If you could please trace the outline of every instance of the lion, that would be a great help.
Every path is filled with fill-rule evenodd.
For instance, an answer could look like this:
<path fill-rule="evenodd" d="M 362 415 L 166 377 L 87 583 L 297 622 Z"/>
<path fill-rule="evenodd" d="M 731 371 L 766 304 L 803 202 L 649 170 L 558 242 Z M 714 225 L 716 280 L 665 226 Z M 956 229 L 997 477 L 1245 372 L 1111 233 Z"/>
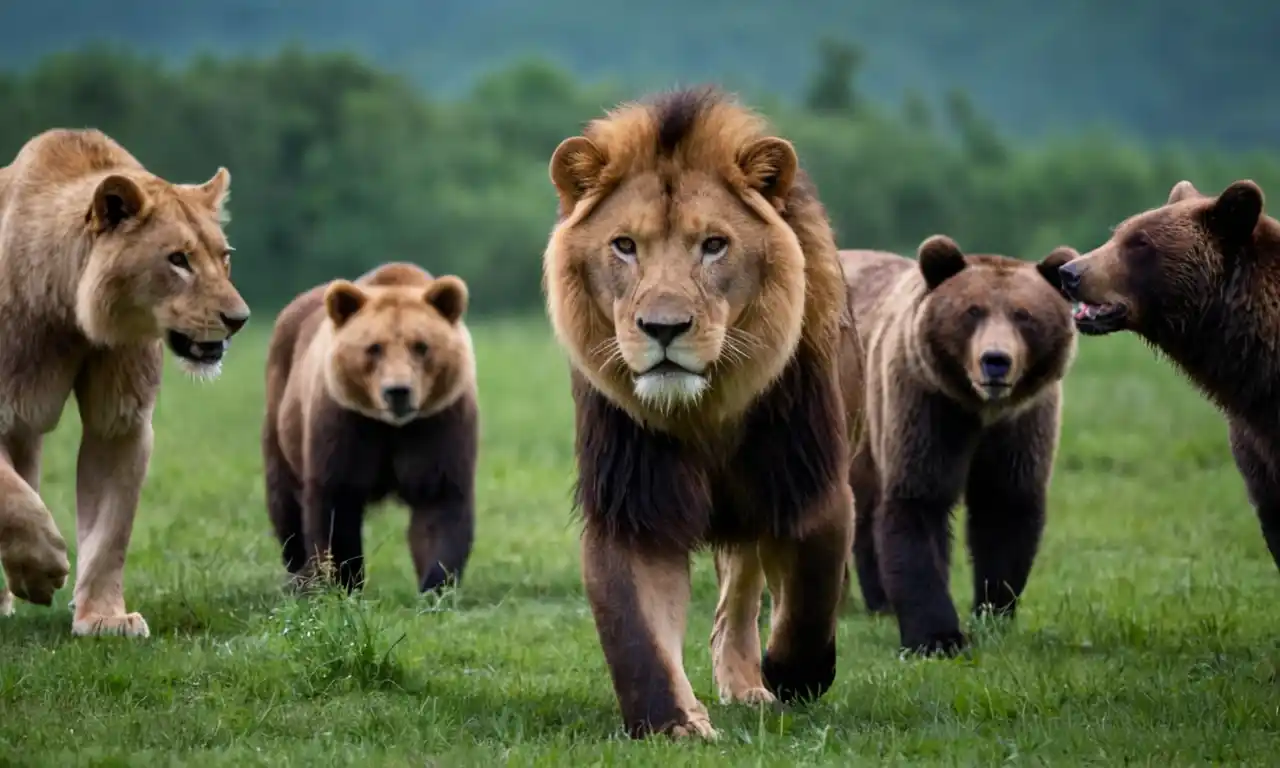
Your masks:
<path fill-rule="evenodd" d="M 559 199 L 558 219 L 544 254 L 544 289 L 550 322 L 569 359 L 576 420 L 576 506 L 584 520 L 581 553 L 585 589 L 629 736 L 718 737 L 682 668 L 682 645 L 690 587 L 690 553 L 712 547 L 720 590 L 710 642 L 718 694 L 723 702 L 757 703 L 822 697 L 835 679 L 835 632 L 852 541 L 853 499 L 848 481 L 851 440 L 862 436 L 861 350 L 828 217 L 789 142 L 771 134 L 764 119 L 717 88 L 698 88 L 621 105 L 557 146 L 548 169 Z M 761 657 L 757 619 L 766 582 L 774 610 L 767 649 Z"/>
<path fill-rule="evenodd" d="M 222 166 L 204 184 L 174 184 L 152 174 L 120 145 L 98 130 L 51 129 L 30 139 L 0 174 L 0 326 L 13 330 L 0 340 L 0 555 L 9 591 L 0 590 L 0 607 L 11 612 L 14 596 L 47 607 L 69 573 L 66 544 L 38 492 L 42 438 L 56 427 L 66 403 L 74 392 L 83 429 L 77 465 L 77 572 L 73 592 L 73 635 L 149 636 L 149 628 L 141 614 L 127 612 L 123 594 L 123 568 L 139 497 L 153 446 L 152 414 L 161 381 L 163 348 L 166 344 L 186 371 L 199 377 L 216 378 L 231 338 L 249 320 L 249 308 L 230 280 L 230 248 L 223 231 L 231 174 Z"/>

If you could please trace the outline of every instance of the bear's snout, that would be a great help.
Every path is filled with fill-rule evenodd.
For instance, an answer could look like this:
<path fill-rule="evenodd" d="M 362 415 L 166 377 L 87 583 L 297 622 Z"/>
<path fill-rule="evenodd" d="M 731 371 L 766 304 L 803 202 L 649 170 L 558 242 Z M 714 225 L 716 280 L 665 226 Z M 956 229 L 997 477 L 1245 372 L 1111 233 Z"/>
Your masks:
<path fill-rule="evenodd" d="M 979 365 L 984 381 L 989 384 L 994 383 L 1004 383 L 1012 370 L 1013 359 L 1007 352 L 1000 350 L 989 350 L 982 353 L 979 360 Z"/>
<path fill-rule="evenodd" d="M 1081 274 L 1082 266 L 1080 260 L 1075 260 L 1062 265 L 1058 269 L 1062 291 L 1072 300 L 1079 300 L 1078 293 L 1081 283 Z"/>

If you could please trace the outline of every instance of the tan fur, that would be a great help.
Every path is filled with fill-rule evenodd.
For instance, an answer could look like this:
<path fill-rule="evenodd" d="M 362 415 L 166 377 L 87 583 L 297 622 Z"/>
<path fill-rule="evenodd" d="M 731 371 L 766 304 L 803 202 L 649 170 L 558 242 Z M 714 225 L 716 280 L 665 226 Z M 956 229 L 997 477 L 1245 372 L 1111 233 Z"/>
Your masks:
<path fill-rule="evenodd" d="M 642 426 L 675 436 L 714 455 L 731 453 L 747 411 L 776 381 L 801 348 L 818 358 L 833 387 L 856 381 L 843 402 L 850 434 L 861 432 L 860 343 L 846 309 L 845 288 L 829 223 L 818 201 L 809 192 L 797 193 L 798 161 L 790 143 L 769 134 L 764 120 L 727 98 L 706 105 L 674 147 L 664 146 L 662 118 L 649 103 L 626 104 L 587 125 L 583 135 L 565 139 L 555 151 L 548 170 L 559 195 L 561 216 L 544 253 L 544 282 L 549 316 L 559 342 L 588 384 Z M 762 680 L 758 617 L 765 578 L 761 551 L 774 552 L 774 638 L 790 619 L 781 591 L 794 567 L 779 564 L 794 543 L 761 541 L 716 554 L 720 596 L 710 641 L 717 685 L 723 701 L 757 703 L 774 699 Z M 599 558 L 640 558 L 638 552 L 600 552 L 619 545 L 590 540 L 584 550 L 584 578 L 600 623 L 625 605 L 608 606 L 612 589 L 635 589 L 642 604 L 650 597 L 645 582 L 663 582 L 667 590 L 651 592 L 669 611 L 644 622 L 668 662 L 669 684 L 694 732 L 713 738 L 703 707 L 683 694 L 690 688 L 678 656 L 687 596 L 686 558 L 673 558 L 668 576 L 635 576 L 627 588 L 617 568 L 590 565 Z M 672 323 L 687 320 L 691 327 L 666 347 L 665 355 L 686 369 L 681 386 L 653 391 L 642 385 L 644 374 L 665 352 L 642 328 L 652 319 Z M 813 520 L 813 526 L 850 544 L 852 496 L 845 485 Z M 707 245 L 719 237 L 728 242 L 722 252 Z"/>
<path fill-rule="evenodd" d="M 0 538 L 0 552 L 9 586 L 17 596 L 47 606 L 69 572 L 64 541 L 37 492 L 41 438 L 56 427 L 65 403 L 74 391 L 83 425 L 77 480 L 78 571 L 74 599 L 73 633 L 145 636 L 150 632 L 141 616 L 125 610 L 122 574 L 135 511 L 152 446 L 151 416 L 161 379 L 163 341 L 172 333 L 220 347 L 248 318 L 249 310 L 229 280 L 229 248 L 221 228 L 231 175 L 222 167 L 203 185 L 172 184 L 148 172 L 128 152 L 97 130 L 50 130 L 30 140 L 0 173 L 0 324 L 16 331 L 0 341 Z M 211 358 L 189 364 L 193 372 L 216 375 L 218 363 Z"/>

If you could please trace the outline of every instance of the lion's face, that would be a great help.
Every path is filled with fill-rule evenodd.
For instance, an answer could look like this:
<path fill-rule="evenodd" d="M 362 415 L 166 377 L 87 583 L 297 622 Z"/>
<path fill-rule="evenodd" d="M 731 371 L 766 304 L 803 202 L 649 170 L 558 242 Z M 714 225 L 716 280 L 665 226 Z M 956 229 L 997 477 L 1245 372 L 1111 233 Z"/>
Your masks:
<path fill-rule="evenodd" d="M 796 234 L 778 213 L 796 172 L 797 160 L 791 145 L 777 138 L 752 138 L 727 152 L 686 149 L 678 157 L 646 166 L 634 161 L 622 171 L 610 167 L 610 149 L 583 136 L 563 141 L 552 160 L 551 172 L 568 212 L 553 233 L 546 260 L 548 300 L 553 324 L 578 368 L 609 397 L 630 410 L 660 416 L 707 406 L 723 417 L 739 412 L 778 375 L 795 350 L 803 326 L 805 290 L 804 255 Z M 597 177 L 613 172 L 619 177 L 612 184 L 600 185 Z"/>
<path fill-rule="evenodd" d="M 123 175 L 108 176 L 97 188 L 89 218 L 92 247 L 77 298 L 77 314 L 87 335 L 101 343 L 136 343 L 162 337 L 187 371 L 204 376 L 216 376 L 230 339 L 247 322 L 250 310 L 230 280 L 231 249 L 222 230 L 222 207 L 229 188 L 229 173 L 221 169 L 204 185 L 175 185 L 156 178 L 139 179 Z"/>

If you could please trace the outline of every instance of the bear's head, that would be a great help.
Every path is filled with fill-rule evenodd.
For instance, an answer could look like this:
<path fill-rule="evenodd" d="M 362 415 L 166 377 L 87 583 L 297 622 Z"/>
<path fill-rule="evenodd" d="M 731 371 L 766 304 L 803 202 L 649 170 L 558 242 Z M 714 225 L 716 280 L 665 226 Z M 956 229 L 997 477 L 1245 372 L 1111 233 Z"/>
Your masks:
<path fill-rule="evenodd" d="M 1082 334 L 1103 335 L 1125 330 L 1133 331 L 1159 347 L 1176 350 L 1201 327 L 1219 334 L 1233 311 L 1228 305 L 1233 291 L 1244 305 L 1245 290 L 1266 261 L 1257 259 L 1261 238 L 1275 242 L 1275 221 L 1263 215 L 1263 192 L 1252 180 L 1235 181 L 1216 197 L 1201 194 L 1186 180 L 1174 185 L 1165 205 L 1132 216 L 1120 224 L 1107 242 L 1061 267 L 1062 288 L 1069 299 L 1080 302 L 1074 320 Z M 1271 221 L 1271 228 L 1260 227 L 1260 221 Z"/>
<path fill-rule="evenodd" d="M 403 285 L 336 280 L 327 287 L 323 300 L 333 333 L 324 374 L 329 394 L 340 406 L 393 425 L 402 425 L 414 419 L 434 414 L 455 403 L 474 382 L 474 355 L 469 333 L 462 320 L 468 300 L 468 290 L 463 280 L 451 275 Z"/>
<path fill-rule="evenodd" d="M 938 234 L 925 240 L 918 249 L 918 260 L 926 291 L 917 320 L 917 335 L 924 360 L 943 390 L 963 400 L 995 404 L 1024 402 L 1063 377 L 1072 360 L 1076 349 L 1070 304 L 1060 293 L 1059 268 L 1077 254 L 1067 247 L 1056 249 L 1039 264 L 997 255 L 965 255 L 952 239 Z"/>
<path fill-rule="evenodd" d="M 79 326 L 88 338 L 103 345 L 140 343 L 162 337 L 187 371 L 201 376 L 216 377 L 230 338 L 248 321 L 250 310 L 230 279 L 231 249 L 221 228 L 227 219 L 225 204 L 229 193 L 230 173 L 222 167 L 204 184 L 176 184 L 140 171 L 123 171 L 106 176 L 97 185 L 84 215 L 90 251 L 77 290 L 75 312 Z"/>

